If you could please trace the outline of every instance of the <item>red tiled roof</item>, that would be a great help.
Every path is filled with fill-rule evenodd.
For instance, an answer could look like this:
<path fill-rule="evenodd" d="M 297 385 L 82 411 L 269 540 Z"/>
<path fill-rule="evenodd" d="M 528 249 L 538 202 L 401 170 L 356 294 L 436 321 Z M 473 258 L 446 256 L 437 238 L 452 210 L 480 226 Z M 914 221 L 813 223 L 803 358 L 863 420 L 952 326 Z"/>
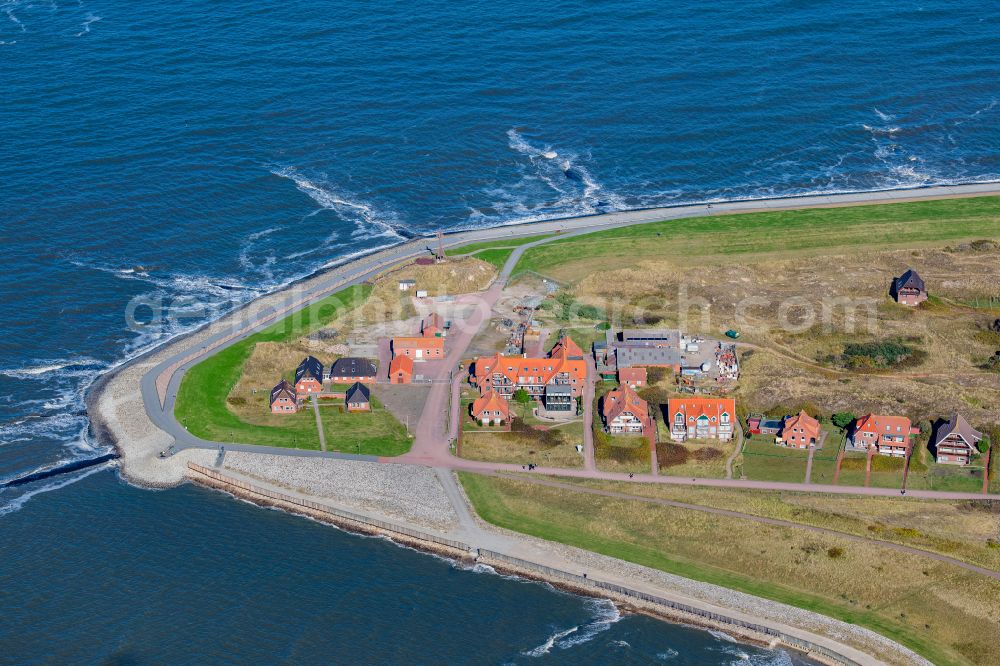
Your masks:
<path fill-rule="evenodd" d="M 629 385 L 622 385 L 607 393 L 603 400 L 602 410 L 606 422 L 610 423 L 627 410 L 644 423 L 648 420 L 648 405 Z"/>
<path fill-rule="evenodd" d="M 808 438 L 819 440 L 820 429 L 820 425 L 819 421 L 808 414 L 803 410 L 798 414 L 787 419 L 784 423 L 783 432 L 792 433 L 793 429 L 797 427 L 801 427 L 805 431 L 801 434 Z"/>
<path fill-rule="evenodd" d="M 412 374 L 414 366 L 414 362 L 412 358 L 407 356 L 397 356 L 390 362 L 389 371 L 390 375 L 395 375 L 402 370 L 405 373 Z"/>
<path fill-rule="evenodd" d="M 731 422 L 735 422 L 735 399 L 729 398 L 697 397 L 685 397 L 683 398 L 669 398 L 668 403 L 668 411 L 671 418 L 678 412 L 682 413 L 686 419 L 693 416 L 697 418 L 703 415 L 709 417 L 719 417 L 726 412 L 731 418 Z"/>
<path fill-rule="evenodd" d="M 880 435 L 888 434 L 909 436 L 911 433 L 911 423 L 909 418 L 899 416 L 867 414 L 859 418 L 856 423 L 855 432 L 867 432 Z"/>
<path fill-rule="evenodd" d="M 505 420 L 509 418 L 509 405 L 507 401 L 495 391 L 491 389 L 475 400 L 472 405 L 472 413 L 474 417 L 479 418 L 484 411 L 499 411 Z"/>
<path fill-rule="evenodd" d="M 436 337 L 408 336 L 406 337 L 396 337 L 392 339 L 392 343 L 393 349 L 403 349 L 408 348 L 415 349 L 444 348 L 445 339 Z"/>

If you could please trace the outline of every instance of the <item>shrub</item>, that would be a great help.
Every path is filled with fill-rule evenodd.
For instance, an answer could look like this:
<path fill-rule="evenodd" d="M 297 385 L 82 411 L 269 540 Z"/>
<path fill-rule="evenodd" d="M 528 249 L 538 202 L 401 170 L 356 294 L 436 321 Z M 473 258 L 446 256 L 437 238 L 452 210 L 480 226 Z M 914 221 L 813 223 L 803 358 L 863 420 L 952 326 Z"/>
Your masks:
<path fill-rule="evenodd" d="M 832 559 L 837 559 L 841 558 L 844 554 L 844 550 L 839 547 L 832 547 L 827 550 L 827 555 Z"/>
<path fill-rule="evenodd" d="M 518 403 L 522 405 L 527 405 L 531 401 L 531 397 L 525 389 L 517 389 L 513 395 L 513 399 Z"/>
<path fill-rule="evenodd" d="M 990 450 L 991 442 L 989 435 L 984 435 L 982 439 L 977 443 L 977 448 L 980 453 L 983 454 Z"/>
<path fill-rule="evenodd" d="M 658 463 L 661 468 L 666 468 L 685 464 L 688 461 L 690 454 L 687 448 L 675 442 L 665 442 L 658 445 L 657 455 Z"/>
<path fill-rule="evenodd" d="M 653 384 L 662 382 L 665 380 L 669 379 L 672 374 L 672 370 L 668 368 L 654 367 L 649 367 L 647 370 L 647 379 L 648 383 Z"/>
<path fill-rule="evenodd" d="M 859 343 L 849 343 L 844 346 L 841 362 L 848 368 L 862 370 L 909 366 L 918 365 L 927 357 L 925 352 L 906 343 L 918 342 L 919 338 L 908 337 L 903 340 L 885 340 L 877 342 Z"/>
<path fill-rule="evenodd" d="M 839 428 L 846 429 L 857 418 L 855 414 L 851 412 L 839 412 L 832 415 L 831 420 L 832 423 Z"/>

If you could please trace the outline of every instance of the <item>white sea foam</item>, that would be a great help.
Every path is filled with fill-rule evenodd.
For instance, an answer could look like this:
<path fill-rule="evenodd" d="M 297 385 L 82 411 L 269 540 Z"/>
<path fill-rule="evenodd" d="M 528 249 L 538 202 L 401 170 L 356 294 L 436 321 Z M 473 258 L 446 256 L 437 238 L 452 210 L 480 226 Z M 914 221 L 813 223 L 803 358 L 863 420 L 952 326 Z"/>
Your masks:
<path fill-rule="evenodd" d="M 331 184 L 308 178 L 293 167 L 287 166 L 270 170 L 274 175 L 292 180 L 298 190 L 307 195 L 323 209 L 334 211 L 338 215 L 355 223 L 357 227 L 355 234 L 365 238 L 378 237 L 393 237 L 400 241 L 405 238 L 396 230 L 399 223 L 395 214 L 375 209 L 372 205 L 353 195 L 344 193 Z"/>
<path fill-rule="evenodd" d="M 548 654 L 558 641 L 577 631 L 579 627 L 575 626 L 568 629 L 558 631 L 549 636 L 542 644 L 523 653 L 525 656 L 536 657 L 540 657 Z"/>
<path fill-rule="evenodd" d="M 13 7 L 8 7 L 4 9 L 4 10 L 9 20 L 13 23 L 20 28 L 21 32 L 26 32 L 27 30 L 26 26 L 20 21 L 18 17 L 14 14 Z"/>
<path fill-rule="evenodd" d="M 88 13 L 88 14 L 81 25 L 81 30 L 75 34 L 76 37 L 80 37 L 87 34 L 91 31 L 90 25 L 103 19 L 99 16 Z"/>
<path fill-rule="evenodd" d="M 876 127 L 866 124 L 862 124 L 862 127 L 874 135 L 893 135 L 902 131 L 902 127 L 898 126 Z"/>
<path fill-rule="evenodd" d="M 882 111 L 877 108 L 873 107 L 874 111 L 882 121 L 890 121 L 895 119 L 896 117 L 895 115 L 886 113 Z"/>
<path fill-rule="evenodd" d="M 728 642 L 737 643 L 736 639 L 726 633 L 716 630 L 709 630 L 710 634 L 718 639 L 723 640 Z"/>
<path fill-rule="evenodd" d="M 588 642 L 601 633 L 609 629 L 611 625 L 619 621 L 622 617 L 616 605 L 608 599 L 588 599 L 585 603 L 586 607 L 594 613 L 593 617 L 586 623 L 562 630 L 558 630 L 548 637 L 544 643 L 523 653 L 526 656 L 539 657 L 549 653 L 553 648 L 566 649 Z"/>
<path fill-rule="evenodd" d="M 674 659 L 679 656 L 679 652 L 671 648 L 667 648 L 655 654 L 658 660 L 664 661 L 668 661 Z"/>
<path fill-rule="evenodd" d="M 518 167 L 519 178 L 516 182 L 483 190 L 491 200 L 487 211 L 474 208 L 470 210 L 468 224 L 457 229 L 524 223 L 549 218 L 592 214 L 597 212 L 620 210 L 626 207 L 624 199 L 615 193 L 609 191 L 596 179 L 587 166 L 590 156 L 563 150 L 556 151 L 550 144 L 536 145 L 530 141 L 515 127 L 507 131 L 508 147 L 523 158 Z"/>
<path fill-rule="evenodd" d="M 32 488 L 28 491 L 14 497 L 9 501 L 0 505 L 0 517 L 10 514 L 19 510 L 32 498 L 40 494 L 60 489 L 83 479 L 91 475 L 105 470 L 116 465 L 111 460 L 104 464 L 98 465 L 75 474 L 57 477 L 54 481 L 36 488 Z M 0 498 L 11 491 L 8 489 L 0 492 Z"/>

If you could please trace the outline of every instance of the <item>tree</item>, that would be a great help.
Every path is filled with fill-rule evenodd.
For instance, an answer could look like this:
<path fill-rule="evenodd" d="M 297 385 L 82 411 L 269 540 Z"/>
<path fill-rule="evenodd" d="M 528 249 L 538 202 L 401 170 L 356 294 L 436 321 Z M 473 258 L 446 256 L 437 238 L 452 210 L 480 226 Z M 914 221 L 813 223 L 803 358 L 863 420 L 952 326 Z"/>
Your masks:
<path fill-rule="evenodd" d="M 991 445 L 991 441 L 989 435 L 984 435 L 982 439 L 977 443 L 977 449 L 981 454 L 985 454 L 990 449 Z"/>
<path fill-rule="evenodd" d="M 832 415 L 831 420 L 832 423 L 839 428 L 846 429 L 856 418 L 856 414 L 849 412 L 839 412 Z"/>
<path fill-rule="evenodd" d="M 530 402 L 531 398 L 527 391 L 521 387 L 514 392 L 513 398 L 516 402 L 522 405 L 526 405 Z"/>

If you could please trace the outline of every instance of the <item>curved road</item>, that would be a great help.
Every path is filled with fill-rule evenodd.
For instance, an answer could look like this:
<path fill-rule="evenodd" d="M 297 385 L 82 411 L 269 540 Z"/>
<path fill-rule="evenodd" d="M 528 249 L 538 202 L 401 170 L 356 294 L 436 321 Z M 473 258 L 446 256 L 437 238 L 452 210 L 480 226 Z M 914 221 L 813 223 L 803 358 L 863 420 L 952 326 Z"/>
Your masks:
<path fill-rule="evenodd" d="M 173 416 L 177 391 L 185 372 L 206 357 L 327 296 L 349 286 L 359 284 L 395 264 L 426 254 L 430 240 L 420 239 L 350 262 L 321 276 L 305 289 L 287 288 L 285 306 L 271 308 L 228 331 L 219 332 L 201 342 L 185 344 L 185 339 L 170 343 L 177 351 L 144 375 L 141 382 L 142 400 L 151 421 L 174 438 L 174 450 L 193 448 L 225 449 L 296 456 L 345 458 L 487 472 L 521 471 L 520 466 L 470 461 L 451 456 L 448 435 L 448 409 L 454 384 L 450 380 L 433 383 L 411 452 L 397 459 L 209 441 L 192 436 Z M 591 232 L 649 222 L 733 212 L 744 212 L 927 199 L 957 196 L 1000 194 L 997 182 L 929 188 L 699 204 L 605 214 L 456 233 L 446 236 L 446 248 L 470 243 L 552 233 L 558 235 L 516 247 L 492 287 L 482 295 L 482 302 L 458 333 L 449 337 L 450 349 L 440 377 L 447 378 L 463 356 L 473 336 L 486 321 L 516 263 L 527 249 L 549 242 Z M 726 479 L 692 479 L 641 474 L 629 475 L 597 471 L 592 463 L 593 445 L 587 446 L 585 469 L 535 468 L 541 474 L 637 482 L 889 496 L 900 494 L 894 489 L 833 486 Z M 1000 499 L 1000 495 L 909 490 L 909 496 L 940 499 Z M 453 418 L 450 430 L 454 431 L 458 421 Z"/>

